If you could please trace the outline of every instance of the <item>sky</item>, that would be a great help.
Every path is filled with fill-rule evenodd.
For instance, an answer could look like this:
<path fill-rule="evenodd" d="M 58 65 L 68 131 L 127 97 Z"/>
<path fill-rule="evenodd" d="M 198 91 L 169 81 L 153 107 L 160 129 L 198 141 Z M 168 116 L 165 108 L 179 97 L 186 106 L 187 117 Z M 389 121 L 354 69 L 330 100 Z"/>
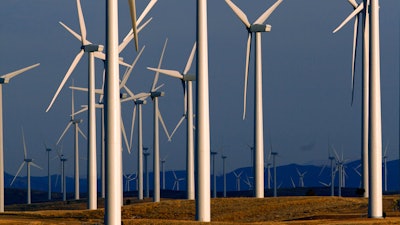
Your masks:
<path fill-rule="evenodd" d="M 361 148 L 361 69 L 360 53 L 357 62 L 354 103 L 351 107 L 351 66 L 353 27 L 351 22 L 335 35 L 331 32 L 352 12 L 352 7 L 347 1 L 319 0 L 285 0 L 265 22 L 272 26 L 272 32 L 262 34 L 264 133 L 265 161 L 271 146 L 278 154 L 277 165 L 295 164 L 328 164 L 328 143 L 348 160 L 360 159 Z M 28 154 L 40 166 L 47 169 L 47 155 L 43 143 L 53 148 L 70 119 L 71 105 L 71 91 L 69 87 L 73 78 L 76 86 L 87 86 L 87 55 L 84 56 L 49 112 L 45 111 L 73 59 L 80 49 L 81 44 L 57 22 L 61 21 L 80 34 L 75 0 L 3 0 L 0 4 L 0 75 L 37 63 L 41 66 L 12 79 L 3 89 L 5 171 L 14 175 L 23 159 L 21 127 L 24 129 Z M 208 1 L 210 120 L 211 150 L 220 152 L 216 157 L 219 173 L 223 172 L 221 154 L 227 155 L 227 171 L 251 165 L 250 146 L 253 141 L 253 114 L 254 70 L 250 69 L 246 120 L 242 120 L 243 104 L 243 87 L 247 33 L 242 23 L 223 0 Z M 146 18 L 154 18 L 139 34 L 139 47 L 146 47 L 126 85 L 136 93 L 150 90 L 154 74 L 145 67 L 156 67 L 166 38 L 168 43 L 161 68 L 183 70 L 196 38 L 196 1 L 167 0 L 158 1 Z M 399 41 L 400 2 L 396 0 L 380 0 L 381 70 L 383 149 L 388 144 L 388 160 L 398 159 L 399 153 Z M 183 97 L 180 81 L 160 74 L 159 84 L 163 84 L 164 97 L 159 99 L 159 107 L 169 131 L 173 130 L 183 113 Z M 87 29 L 87 40 L 97 44 L 105 44 L 105 1 L 81 0 Z M 166 170 L 183 170 L 185 166 L 185 127 L 181 126 L 170 143 L 160 132 L 160 157 L 166 159 Z M 245 0 L 232 1 L 245 12 L 252 23 L 275 1 Z M 153 105 L 150 99 L 143 108 L 144 144 L 152 150 Z M 121 41 L 130 29 L 129 9 L 126 1 L 119 1 L 119 36 Z M 66 165 L 69 177 L 73 175 L 73 133 L 71 129 L 63 140 L 63 152 L 70 159 Z M 136 139 L 131 154 L 123 151 L 124 173 L 136 172 Z M 133 102 L 122 104 L 122 115 L 129 136 L 132 116 Z M 80 137 L 80 169 L 82 175 L 86 175 L 87 141 Z M 130 64 L 137 55 L 132 42 L 120 55 Z M 96 60 L 96 87 L 100 88 L 102 84 L 102 61 Z M 75 92 L 76 109 L 87 103 L 87 94 Z M 59 161 L 55 159 L 51 161 L 51 173 L 59 173 Z M 46 176 L 48 170 L 32 168 L 32 175 Z M 138 15 L 145 7 L 149 0 L 137 0 Z M 81 129 L 87 133 L 87 116 L 82 114 Z M 195 62 L 189 72 L 195 73 Z M 100 144 L 98 140 L 98 156 L 100 156 Z M 56 154 L 53 150 L 50 157 L 55 158 Z M 120 67 L 121 77 L 125 69 Z M 100 114 L 99 110 L 96 116 L 99 122 Z"/>

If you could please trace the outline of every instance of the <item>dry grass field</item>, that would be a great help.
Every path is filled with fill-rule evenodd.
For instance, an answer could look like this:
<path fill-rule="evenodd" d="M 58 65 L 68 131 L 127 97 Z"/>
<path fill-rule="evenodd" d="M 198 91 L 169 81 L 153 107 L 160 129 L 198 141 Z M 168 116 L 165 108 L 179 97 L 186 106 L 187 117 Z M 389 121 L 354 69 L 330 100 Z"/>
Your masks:
<path fill-rule="evenodd" d="M 385 196 L 383 201 L 386 218 L 382 219 L 375 219 L 367 218 L 368 203 L 367 199 L 358 198 L 320 197 L 315 196 L 311 197 L 284 197 L 259 199 L 251 198 L 217 198 L 211 200 L 211 224 L 400 224 L 400 212 L 393 210 L 393 204 L 400 196 Z M 99 210 L 85 210 L 86 204 L 83 200 L 77 201 L 42 203 L 37 203 L 29 205 L 14 205 L 6 206 L 6 212 L 0 214 L 0 224 L 66 224 L 71 225 L 80 224 L 103 224 L 104 213 L 102 200 L 99 201 Z M 124 203 L 130 203 L 122 208 L 122 216 L 123 224 L 200 224 L 195 219 L 195 202 L 187 200 L 163 199 L 158 203 L 152 203 L 150 198 L 140 202 L 133 198 L 126 198 Z"/>

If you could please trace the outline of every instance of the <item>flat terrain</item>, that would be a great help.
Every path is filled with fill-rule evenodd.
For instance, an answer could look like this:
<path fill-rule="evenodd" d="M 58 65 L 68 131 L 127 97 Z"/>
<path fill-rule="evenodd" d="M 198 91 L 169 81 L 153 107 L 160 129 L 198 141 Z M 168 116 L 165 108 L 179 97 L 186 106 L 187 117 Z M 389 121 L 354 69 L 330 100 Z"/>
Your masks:
<path fill-rule="evenodd" d="M 211 224 L 337 224 L 400 224 L 400 212 L 393 208 L 400 196 L 384 196 L 383 204 L 386 218 L 376 219 L 367 218 L 368 200 L 363 198 L 339 197 L 284 197 L 259 199 L 253 198 L 216 198 L 211 201 Z M 27 205 L 14 205 L 6 206 L 6 212 L 0 214 L 0 224 L 66 224 L 70 225 L 81 224 L 103 224 L 104 213 L 102 200 L 99 200 L 99 210 L 85 210 L 86 204 L 84 200 L 62 202 L 38 203 Z M 128 203 L 122 209 L 122 216 L 123 224 L 200 224 L 195 219 L 195 202 L 187 200 L 163 199 L 158 203 L 150 202 L 150 198 L 140 202 L 133 198 L 126 198 L 124 203 Z"/>

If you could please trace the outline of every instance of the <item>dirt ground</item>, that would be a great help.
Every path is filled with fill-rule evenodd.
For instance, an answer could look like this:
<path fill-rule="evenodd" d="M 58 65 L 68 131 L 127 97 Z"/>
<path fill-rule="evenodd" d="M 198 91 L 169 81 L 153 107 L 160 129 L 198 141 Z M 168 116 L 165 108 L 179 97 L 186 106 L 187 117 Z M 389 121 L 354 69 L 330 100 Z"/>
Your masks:
<path fill-rule="evenodd" d="M 367 217 L 368 205 L 368 200 L 363 198 L 321 197 L 285 197 L 257 199 L 253 198 L 217 198 L 211 200 L 211 224 L 337 224 L 400 224 L 400 211 L 394 208 L 400 196 L 385 196 L 383 200 L 383 206 L 385 218 L 373 219 Z M 6 206 L 6 212 L 0 214 L 0 224 L 66 224 L 71 225 L 80 224 L 103 224 L 104 213 L 102 200 L 99 200 L 99 210 L 85 210 L 86 204 L 84 200 L 75 201 L 44 203 L 37 203 L 29 205 L 16 205 Z M 183 200 L 162 199 L 160 203 L 153 203 L 148 199 L 141 201 L 132 198 L 124 199 L 126 205 L 122 209 L 122 216 L 123 224 L 199 224 L 195 219 L 195 201 Z"/>

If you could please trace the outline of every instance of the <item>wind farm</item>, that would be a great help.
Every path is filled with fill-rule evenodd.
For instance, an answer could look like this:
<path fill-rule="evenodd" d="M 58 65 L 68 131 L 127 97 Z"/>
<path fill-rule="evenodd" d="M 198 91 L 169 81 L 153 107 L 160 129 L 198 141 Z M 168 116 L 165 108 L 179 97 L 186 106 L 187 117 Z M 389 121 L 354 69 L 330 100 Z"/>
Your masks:
<path fill-rule="evenodd" d="M 5 28 L 0 47 L 4 55 L 0 68 L 6 72 L 40 61 L 40 67 L 24 72 L 30 75 L 20 77 L 6 86 L 2 99 L 4 146 L 4 173 L 16 175 L 22 158 L 14 149 L 20 148 L 20 127 L 24 126 L 29 144 L 29 157 L 46 170 L 31 170 L 31 185 L 33 202 L 54 201 L 84 202 L 93 213 L 104 206 L 104 224 L 120 224 L 127 198 L 134 204 L 151 200 L 158 203 L 178 198 L 195 201 L 192 220 L 214 221 L 210 206 L 221 198 L 245 197 L 250 200 L 312 195 L 345 198 L 358 198 L 369 203 L 364 215 L 368 218 L 396 217 L 394 213 L 388 215 L 384 199 L 400 191 L 399 149 L 399 43 L 399 3 L 395 1 L 350 1 L 353 13 L 347 2 L 311 3 L 280 1 L 249 3 L 240 0 L 209 2 L 205 9 L 206 1 L 169 3 L 154 0 L 119 2 L 107 1 L 106 5 L 83 0 L 71 1 L 61 0 L 58 5 L 53 3 L 23 4 L 6 0 L 1 7 L 15 13 L 0 14 Z M 331 33 L 344 18 L 353 18 L 362 4 L 369 9 L 370 39 L 370 66 L 368 115 L 365 109 L 361 65 L 367 65 L 359 53 L 362 42 L 350 42 L 362 31 L 349 26 L 341 26 L 340 32 Z M 67 120 L 80 120 L 79 129 L 89 138 L 75 143 L 74 132 L 64 132 L 62 141 L 58 141 Z M 105 47 L 94 52 L 100 60 L 81 57 L 92 42 Z M 72 92 L 61 86 L 70 79 L 74 80 L 73 86 L 86 87 L 89 92 Z M 21 177 L 15 180 L 13 189 L 29 190 Z M 214 147 L 224 141 L 224 151 L 213 157 Z M 55 182 L 64 172 L 63 189 Z M 77 50 L 76 40 L 65 34 L 65 29 L 81 42 Z M 54 151 L 43 151 L 43 139 Z M 35 193 L 35 188 L 46 193 L 44 200 Z M 35 183 L 39 177 L 45 178 L 43 187 Z M 273 149 L 269 150 L 271 131 L 273 131 Z M 80 114 L 74 113 L 80 104 L 84 108 Z M 93 92 L 102 94 L 94 103 Z M 94 108 L 103 106 L 102 117 Z M 61 146 L 66 157 L 56 154 Z M 386 152 L 382 143 L 391 143 Z M 365 146 L 369 152 L 373 157 L 366 158 Z M 326 156 L 326 145 L 333 150 Z M 185 120 L 186 129 L 179 128 Z M 261 36 L 261 28 L 268 32 Z M 159 122 L 163 130 L 159 136 Z M 333 146 L 341 146 L 336 153 Z M 71 96 L 74 104 L 71 113 Z M 10 189 L 6 180 L 4 188 Z M 172 79 L 161 72 L 179 79 Z M 150 18 L 144 23 L 146 14 Z M 95 79 L 89 77 L 93 71 Z M 166 154 L 169 160 L 162 160 Z"/>

